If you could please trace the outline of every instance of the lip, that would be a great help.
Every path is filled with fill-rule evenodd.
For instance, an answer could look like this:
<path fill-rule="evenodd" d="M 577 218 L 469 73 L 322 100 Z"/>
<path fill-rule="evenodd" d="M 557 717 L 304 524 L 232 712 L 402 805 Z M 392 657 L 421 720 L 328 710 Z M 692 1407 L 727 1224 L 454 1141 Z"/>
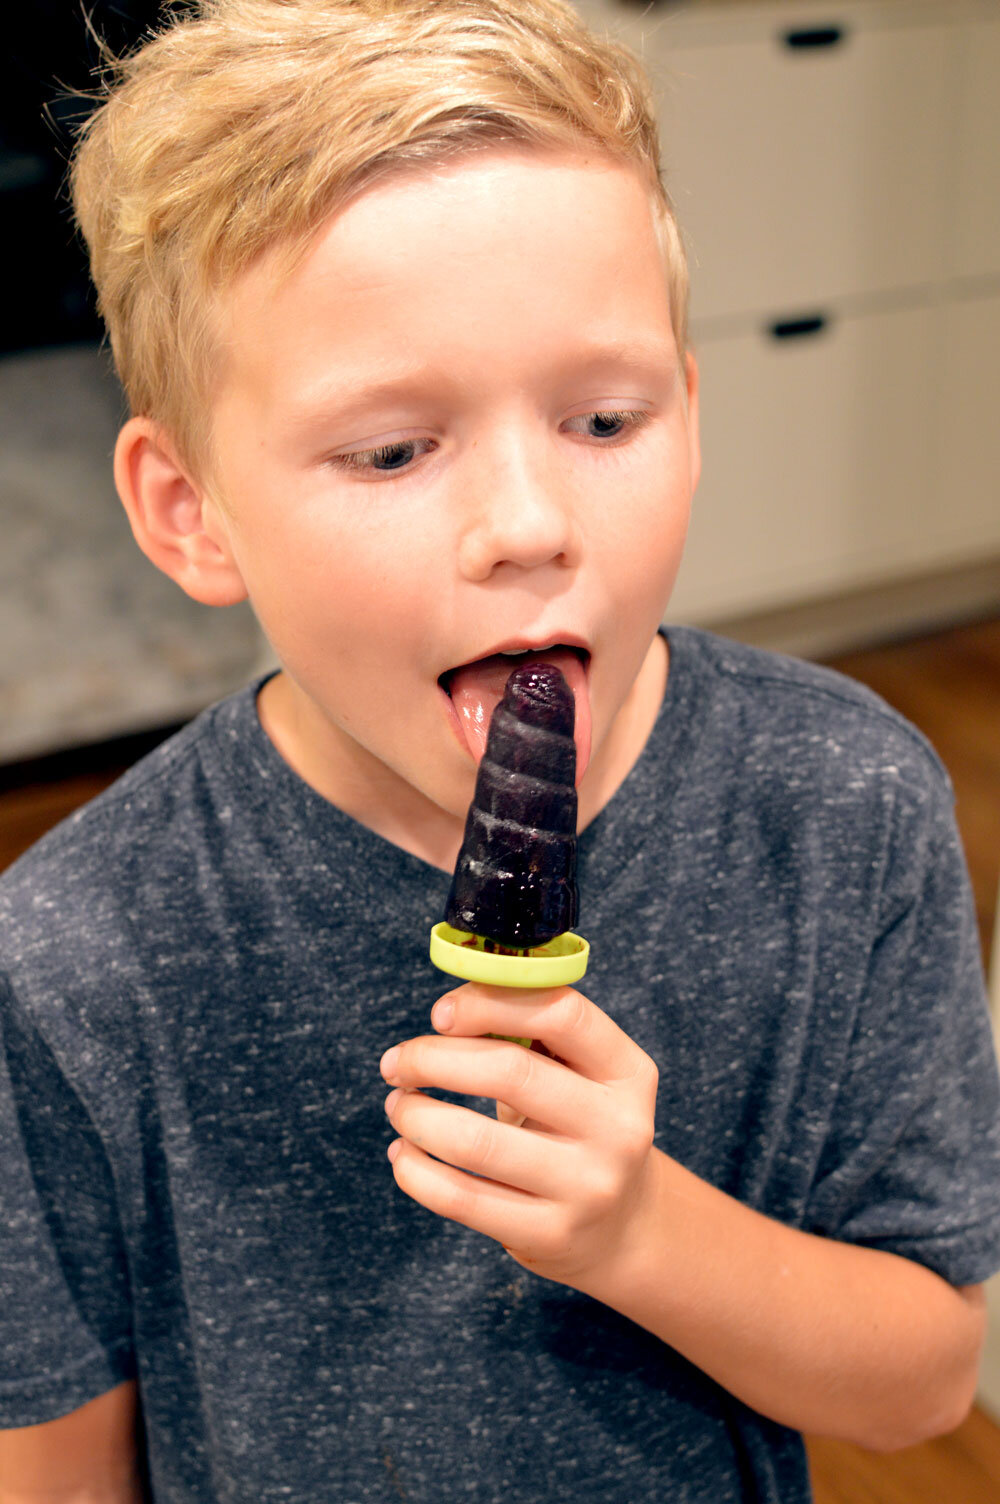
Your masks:
<path fill-rule="evenodd" d="M 450 679 L 461 668 L 501 653 L 543 653 L 548 649 L 567 646 L 579 654 L 585 681 L 588 687 L 588 712 L 589 708 L 589 688 L 592 651 L 585 638 L 573 633 L 556 633 L 543 637 L 519 637 L 506 639 L 485 652 L 441 673 L 437 680 L 440 703 L 453 738 L 466 756 L 470 756 L 470 750 L 450 692 Z M 576 780 L 578 787 L 589 762 L 590 754 L 590 737 L 588 732 L 582 745 L 578 747 L 577 775 Z"/>
<path fill-rule="evenodd" d="M 541 652 L 559 646 L 565 646 L 578 650 L 582 655 L 585 672 L 589 673 L 592 651 L 588 642 L 578 634 L 557 632 L 541 637 L 512 637 L 490 646 L 457 664 L 451 666 L 438 676 L 438 685 L 447 692 L 449 679 L 458 669 L 492 656 L 500 654 L 513 654 L 525 652 Z"/>

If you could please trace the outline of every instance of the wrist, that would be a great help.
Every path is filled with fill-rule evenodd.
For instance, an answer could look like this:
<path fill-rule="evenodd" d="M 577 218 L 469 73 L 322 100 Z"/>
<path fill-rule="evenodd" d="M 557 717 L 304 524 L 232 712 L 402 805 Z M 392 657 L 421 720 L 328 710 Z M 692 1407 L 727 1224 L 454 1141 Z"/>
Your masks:
<path fill-rule="evenodd" d="M 605 1239 L 599 1258 L 592 1263 L 572 1282 L 575 1288 L 643 1325 L 649 1324 L 636 1312 L 645 1305 L 643 1293 L 651 1277 L 659 1287 L 671 1251 L 667 1239 L 671 1216 L 671 1170 L 675 1163 L 654 1146 L 649 1154 L 627 1212 L 610 1238 Z"/>

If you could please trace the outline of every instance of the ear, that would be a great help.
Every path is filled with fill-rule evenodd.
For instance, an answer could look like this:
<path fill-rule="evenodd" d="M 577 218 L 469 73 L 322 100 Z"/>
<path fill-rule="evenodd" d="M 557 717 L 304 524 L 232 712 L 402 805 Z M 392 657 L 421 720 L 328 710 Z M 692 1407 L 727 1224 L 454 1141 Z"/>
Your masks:
<path fill-rule="evenodd" d="M 180 462 L 166 432 L 148 417 L 133 417 L 122 427 L 115 448 L 114 473 L 116 487 L 139 547 L 156 566 L 196 600 L 209 605 L 226 606 L 245 600 L 248 593 L 232 550 L 228 527 L 216 502 Z"/>
<path fill-rule="evenodd" d="M 699 371 L 694 353 L 689 349 L 685 356 L 685 376 L 687 392 L 688 425 L 689 437 L 689 450 L 691 458 L 691 491 L 693 495 L 697 487 L 701 471 L 700 427 L 699 406 Z"/>

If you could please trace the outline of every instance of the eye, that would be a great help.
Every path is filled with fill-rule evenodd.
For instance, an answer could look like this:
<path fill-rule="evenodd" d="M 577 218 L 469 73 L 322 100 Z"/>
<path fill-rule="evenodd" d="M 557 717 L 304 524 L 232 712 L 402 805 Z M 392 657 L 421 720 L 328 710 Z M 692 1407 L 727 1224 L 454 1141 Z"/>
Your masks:
<path fill-rule="evenodd" d="M 398 442 L 377 448 L 331 456 L 327 463 L 336 468 L 360 475 L 368 470 L 383 476 L 409 471 L 412 467 L 411 463 L 421 445 L 433 447 L 434 440 L 417 439 Z M 597 432 L 590 436 L 601 439 L 621 439 L 624 432 L 640 430 L 650 422 L 650 415 L 643 410 L 623 410 L 619 411 L 600 411 L 579 415 L 570 422 L 593 421 L 597 426 Z"/>
<path fill-rule="evenodd" d="M 621 411 L 602 411 L 579 415 L 588 422 L 593 421 L 597 427 L 597 432 L 591 436 L 598 438 L 620 438 L 623 432 L 630 430 L 636 431 L 646 426 L 650 420 L 650 414 L 641 410 L 623 410 Z M 618 433 L 612 433 L 607 430 L 618 428 Z M 578 417 L 570 421 L 580 421 Z"/>
<path fill-rule="evenodd" d="M 360 451 L 332 456 L 329 463 L 336 467 L 349 471 L 361 472 L 372 467 L 377 473 L 391 474 L 407 468 L 413 452 L 420 444 L 431 444 L 431 440 L 408 440 L 365 451 Z"/>

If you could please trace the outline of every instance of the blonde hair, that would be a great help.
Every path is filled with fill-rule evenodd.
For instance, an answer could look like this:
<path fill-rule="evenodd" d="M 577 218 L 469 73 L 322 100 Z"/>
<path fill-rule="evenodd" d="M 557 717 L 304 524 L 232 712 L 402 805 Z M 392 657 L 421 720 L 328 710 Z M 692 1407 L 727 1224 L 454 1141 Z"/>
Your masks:
<path fill-rule="evenodd" d="M 658 134 L 650 83 L 641 61 L 623 43 L 593 34 L 566 0 L 193 0 L 129 57 L 110 61 L 96 110 L 82 128 L 72 161 L 70 185 L 77 222 L 87 242 L 100 310 L 131 410 L 163 424 L 188 466 L 204 471 L 209 457 L 209 399 L 221 360 L 212 335 L 215 300 L 263 252 L 281 246 L 304 249 L 332 214 L 363 187 L 401 167 L 434 164 L 473 146 L 517 142 L 537 149 L 596 145 L 612 158 L 638 168 L 648 186 L 678 351 L 686 350 L 688 277 L 684 248 L 660 171 Z"/>

